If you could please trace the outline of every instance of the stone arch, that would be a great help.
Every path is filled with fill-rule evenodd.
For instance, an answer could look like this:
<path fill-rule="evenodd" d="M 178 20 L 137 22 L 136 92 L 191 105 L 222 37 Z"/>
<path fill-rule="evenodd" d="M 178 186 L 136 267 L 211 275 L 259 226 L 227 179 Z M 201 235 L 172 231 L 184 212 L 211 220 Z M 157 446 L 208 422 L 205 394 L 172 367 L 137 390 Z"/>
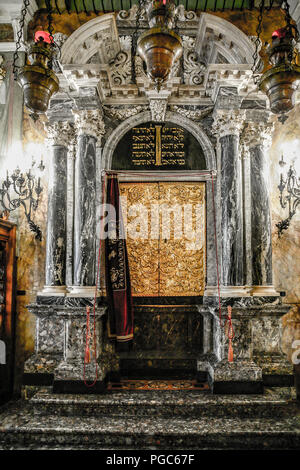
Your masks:
<path fill-rule="evenodd" d="M 206 166 L 208 170 L 216 170 L 216 160 L 213 146 L 209 138 L 200 126 L 189 119 L 174 112 L 168 111 L 165 120 L 178 125 L 184 128 L 194 136 L 203 150 L 206 162 Z M 113 153 L 119 141 L 132 127 L 151 121 L 151 115 L 150 111 L 145 111 L 145 112 L 129 117 L 114 130 L 110 135 L 104 147 L 103 152 L 104 168 L 108 170 L 111 169 Z"/>

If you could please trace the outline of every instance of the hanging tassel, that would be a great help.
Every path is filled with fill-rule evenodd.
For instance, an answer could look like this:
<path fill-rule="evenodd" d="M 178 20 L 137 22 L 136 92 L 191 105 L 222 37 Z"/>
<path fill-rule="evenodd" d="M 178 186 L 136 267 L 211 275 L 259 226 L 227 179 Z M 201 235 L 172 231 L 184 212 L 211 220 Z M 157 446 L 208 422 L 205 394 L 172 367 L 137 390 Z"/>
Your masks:
<path fill-rule="evenodd" d="M 86 316 L 87 314 L 86 321 L 86 338 L 85 357 L 85 361 L 84 359 L 85 364 L 90 363 L 91 358 L 90 349 L 90 341 L 91 337 L 90 326 L 90 307 L 87 306 L 86 309 Z"/>
<path fill-rule="evenodd" d="M 234 336 L 234 332 L 232 324 L 232 307 L 228 305 L 227 327 L 227 335 L 229 344 L 228 347 L 228 362 L 233 362 L 233 350 L 232 341 L 235 335 Z"/>
<path fill-rule="evenodd" d="M 228 356 L 228 362 L 233 362 L 233 354 L 232 341 L 229 337 L 229 341 Z"/>

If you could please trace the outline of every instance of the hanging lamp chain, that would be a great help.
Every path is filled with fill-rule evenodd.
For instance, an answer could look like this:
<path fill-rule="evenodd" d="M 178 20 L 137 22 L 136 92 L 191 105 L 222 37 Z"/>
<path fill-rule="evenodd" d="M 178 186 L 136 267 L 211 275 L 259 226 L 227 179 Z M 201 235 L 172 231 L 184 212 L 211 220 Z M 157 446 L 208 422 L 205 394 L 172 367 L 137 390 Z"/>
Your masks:
<path fill-rule="evenodd" d="M 292 23 L 292 19 L 290 13 L 290 8 L 289 4 L 287 0 L 284 0 L 282 4 L 282 9 L 284 10 L 286 23 L 286 28 L 290 36 L 294 36 L 295 41 L 298 42 L 299 40 L 299 33 L 298 29 L 296 25 Z M 294 31 L 294 35 L 293 33 Z"/>
<path fill-rule="evenodd" d="M 144 4 L 143 0 L 138 0 L 138 6 L 136 14 L 136 18 L 135 27 L 132 37 L 131 55 L 132 61 L 131 59 L 132 77 L 132 81 L 135 85 L 136 83 L 135 60 L 137 51 L 137 47 L 138 31 L 140 27 L 141 14 L 143 5 Z"/>
<path fill-rule="evenodd" d="M 54 41 L 53 33 L 52 14 L 51 0 L 45 0 L 46 5 L 47 9 L 48 29 L 50 42 L 50 46 L 52 47 L 56 46 L 55 42 Z M 51 55 L 51 58 L 48 64 L 50 72 L 51 71 L 53 67 L 53 58 Z"/>
<path fill-rule="evenodd" d="M 22 38 L 24 29 L 25 21 L 29 4 L 30 4 L 30 0 L 24 0 L 23 2 L 23 6 L 21 12 L 21 17 L 19 21 L 19 29 L 17 33 L 16 48 L 13 57 L 13 69 L 14 79 L 17 80 L 18 75 L 18 71 L 21 67 L 17 65 L 17 63 L 19 59 L 19 51 L 21 47 Z"/>
<path fill-rule="evenodd" d="M 287 32 L 290 37 L 293 37 L 297 44 L 299 41 L 299 32 L 297 26 L 297 25 L 292 23 L 292 19 L 290 13 L 290 8 L 289 4 L 287 0 L 284 0 L 282 4 L 282 9 L 283 9 L 285 13 L 286 27 Z M 296 63 L 298 53 L 295 47 L 293 51 L 289 55 L 289 59 L 291 63 Z"/>
<path fill-rule="evenodd" d="M 182 84 L 185 84 L 185 80 L 184 75 L 185 72 L 184 67 L 184 49 L 183 52 L 180 58 L 179 69 L 179 74 L 181 81 Z M 178 36 L 180 35 L 179 28 L 179 17 L 178 6 L 176 10 L 175 9 L 174 22 L 174 31 Z"/>
<path fill-rule="evenodd" d="M 253 54 L 253 64 L 252 69 L 254 81 L 256 85 L 258 81 L 258 75 L 257 73 L 259 68 L 260 62 L 260 56 L 259 52 L 261 44 L 261 40 L 260 38 L 262 30 L 262 26 L 263 16 L 265 4 L 265 0 L 261 0 L 259 10 L 258 22 L 256 32 L 256 38 L 254 43 L 255 45 L 255 50 Z"/>

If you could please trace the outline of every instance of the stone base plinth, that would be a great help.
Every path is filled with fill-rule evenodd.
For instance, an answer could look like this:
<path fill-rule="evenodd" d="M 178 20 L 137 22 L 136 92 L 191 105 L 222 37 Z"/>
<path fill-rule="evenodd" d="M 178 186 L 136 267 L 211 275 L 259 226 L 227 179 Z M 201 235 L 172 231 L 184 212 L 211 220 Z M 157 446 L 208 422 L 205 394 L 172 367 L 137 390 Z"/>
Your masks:
<path fill-rule="evenodd" d="M 65 285 L 63 286 L 44 286 L 43 290 L 37 293 L 39 294 L 36 295 L 41 296 L 58 296 L 63 297 L 66 295 L 67 291 L 67 287 Z"/>
<path fill-rule="evenodd" d="M 24 387 L 54 386 L 55 390 L 76 392 L 88 388 L 83 385 L 83 368 L 86 343 L 86 329 L 87 319 L 86 306 L 93 306 L 94 300 L 90 298 L 65 299 L 62 303 L 55 301 L 52 296 L 38 297 L 38 303 L 29 305 L 29 309 L 36 317 L 36 329 L 35 354 L 28 359 L 25 364 L 23 383 Z M 118 368 L 114 347 L 107 341 L 105 325 L 106 319 L 106 306 L 97 304 L 95 312 L 96 348 L 98 360 L 98 369 L 99 373 L 96 385 L 92 390 L 97 391 L 103 391 L 105 379 L 108 373 Z M 86 381 L 94 380 L 92 361 L 86 368 Z M 94 315 L 92 307 L 90 313 L 90 330 L 93 334 L 94 324 Z M 94 344 L 93 337 L 90 341 L 90 350 L 92 357 Z M 72 382 L 72 388 L 68 387 Z"/>
<path fill-rule="evenodd" d="M 221 298 L 221 305 L 222 319 L 220 324 L 219 318 L 218 297 L 204 297 L 203 306 L 198 306 L 198 311 L 209 320 L 209 314 L 213 325 L 208 327 L 207 334 L 213 330 L 213 347 L 209 350 L 209 344 L 206 345 L 207 360 L 198 359 L 198 370 L 204 378 L 207 372 L 214 392 L 215 393 L 257 393 L 261 392 L 262 385 L 277 386 L 291 386 L 293 382 L 292 366 L 281 352 L 281 340 L 282 332 L 281 317 L 289 310 L 289 306 L 281 304 L 281 298 L 276 296 L 264 297 L 237 297 Z M 232 306 L 232 323 L 234 335 L 232 342 L 234 362 L 229 364 L 227 359 L 229 343 L 226 331 L 227 326 L 228 305 Z"/>
<path fill-rule="evenodd" d="M 54 371 L 62 359 L 62 355 L 56 354 L 33 354 L 24 364 L 23 384 L 28 385 L 51 385 L 53 381 L 54 375 Z"/>
<path fill-rule="evenodd" d="M 67 293 L 67 297 L 89 297 L 94 298 L 95 296 L 95 286 L 68 286 Z M 101 294 L 101 292 L 97 290 L 96 296 L 99 297 Z"/>
<path fill-rule="evenodd" d="M 270 296 L 272 297 L 276 297 L 280 296 L 280 293 L 279 292 L 275 290 L 274 286 L 270 285 L 267 285 L 263 286 L 252 286 L 251 289 L 251 295 L 257 297 L 257 296 L 262 297 Z"/>
<path fill-rule="evenodd" d="M 62 361 L 56 369 L 54 373 L 53 392 L 56 393 L 97 393 L 102 392 L 106 389 L 107 375 L 107 370 L 98 359 L 97 364 L 97 374 L 96 371 L 96 363 L 92 360 L 91 362 L 85 365 L 85 371 L 84 369 L 84 361 L 69 361 L 71 362 Z"/>
<path fill-rule="evenodd" d="M 263 393 L 263 385 L 261 368 L 251 361 L 242 361 L 238 360 L 230 363 L 226 360 L 223 360 L 215 364 L 209 364 L 208 367 L 209 381 L 213 393 L 218 394 L 258 394 Z"/>
<path fill-rule="evenodd" d="M 220 286 L 220 295 L 222 298 L 235 297 L 233 298 L 240 297 L 249 297 L 251 294 L 251 289 L 247 286 Z M 204 297 L 218 297 L 218 290 L 217 286 L 207 286 L 204 293 Z"/>
<path fill-rule="evenodd" d="M 269 354 L 265 354 L 261 356 L 259 355 L 254 356 L 254 360 L 256 364 L 260 366 L 262 370 L 263 382 L 265 386 L 279 386 L 277 387 L 293 386 L 294 384 L 293 365 L 286 359 L 282 356 Z"/>

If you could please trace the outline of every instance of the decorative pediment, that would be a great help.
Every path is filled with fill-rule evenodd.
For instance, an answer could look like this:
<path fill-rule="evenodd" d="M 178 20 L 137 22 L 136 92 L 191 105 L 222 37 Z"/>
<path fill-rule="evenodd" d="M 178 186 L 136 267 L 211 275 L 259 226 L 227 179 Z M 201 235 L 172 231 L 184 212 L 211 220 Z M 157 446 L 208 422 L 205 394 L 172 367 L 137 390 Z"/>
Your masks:
<path fill-rule="evenodd" d="M 253 62 L 254 45 L 250 38 L 239 29 L 231 23 L 214 15 L 202 13 L 199 19 L 199 26 L 196 40 L 195 49 L 201 61 L 207 64 L 211 64 L 218 63 L 218 58 L 219 54 L 226 59 L 229 64 L 252 64 Z"/>
<path fill-rule="evenodd" d="M 120 45 L 119 36 L 116 24 L 114 12 L 97 17 L 91 20 L 86 23 L 73 32 L 69 38 L 65 42 L 62 48 L 61 55 L 61 64 L 78 64 L 82 65 L 88 63 L 89 59 L 97 53 L 99 54 L 99 59 L 101 63 L 108 63 L 115 58 L 120 51 Z"/>
<path fill-rule="evenodd" d="M 62 72 L 60 78 L 60 92 L 77 100 L 82 88 L 93 88 L 97 93 L 101 103 L 106 106 L 135 105 L 150 106 L 149 96 L 154 90 L 153 84 L 146 74 L 142 60 L 138 55 L 135 59 L 135 81 L 132 76 L 133 67 L 132 60 L 132 30 L 138 8 L 134 5 L 130 11 L 104 14 L 89 21 L 80 27 L 63 43 L 60 64 Z M 215 101 L 221 87 L 235 87 L 238 93 L 245 96 L 251 92 L 257 93 L 252 78 L 252 65 L 254 49 L 252 38 L 247 36 L 230 22 L 213 15 L 204 13 L 198 16 L 193 12 L 187 12 L 181 4 L 177 9 L 178 20 L 177 25 L 183 44 L 183 59 L 176 63 L 169 79 L 164 85 L 162 91 L 168 94 L 168 105 L 184 105 L 193 104 L 211 106 Z M 140 25 L 142 29 L 147 27 L 145 19 L 142 15 Z"/>

